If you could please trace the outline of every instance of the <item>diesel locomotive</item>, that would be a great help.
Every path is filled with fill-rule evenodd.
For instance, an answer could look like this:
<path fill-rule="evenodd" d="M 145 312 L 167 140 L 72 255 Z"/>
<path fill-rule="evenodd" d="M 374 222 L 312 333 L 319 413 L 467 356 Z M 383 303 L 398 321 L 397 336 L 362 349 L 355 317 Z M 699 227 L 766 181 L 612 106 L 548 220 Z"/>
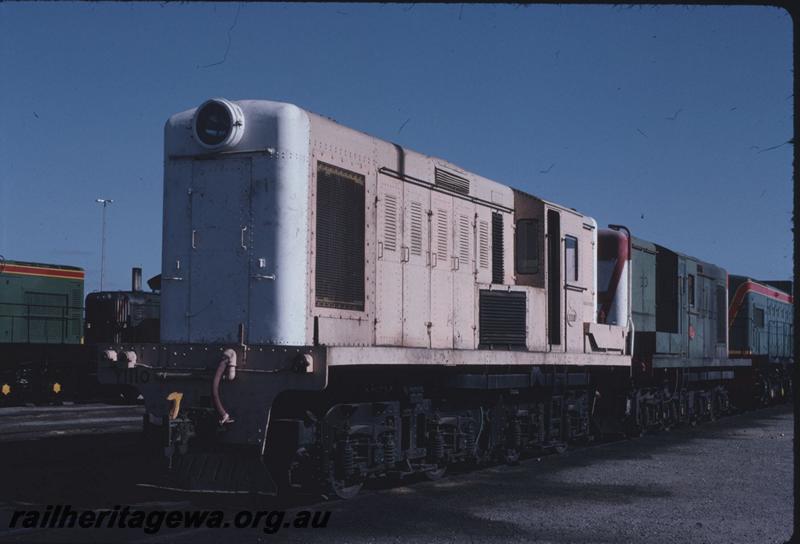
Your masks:
<path fill-rule="evenodd" d="M 93 292 L 87 295 L 84 308 L 84 271 L 79 267 L 6 260 L 0 257 L 0 404 L 29 402 L 44 403 L 59 402 L 64 399 L 79 400 L 122 397 L 127 400 L 134 400 L 139 394 L 133 386 L 100 386 L 96 378 L 96 346 L 98 342 L 141 341 L 158 342 L 158 293 L 146 293 L 141 290 L 141 269 L 134 268 L 132 291 Z"/>
<path fill-rule="evenodd" d="M 77 382 L 76 366 L 90 366 L 83 345 L 83 311 L 84 271 L 79 267 L 7 260 L 0 257 L 0 402 L 7 403 L 30 399 L 45 402 L 59 399 L 74 388 Z"/>
<path fill-rule="evenodd" d="M 730 333 L 729 357 L 751 362 L 746 380 L 755 389 L 756 400 L 760 405 L 788 398 L 792 389 L 793 338 L 793 308 L 792 283 L 788 281 L 768 281 L 760 282 L 744 276 L 730 275 L 730 304 L 728 318 Z"/>
<path fill-rule="evenodd" d="M 445 161 L 372 137 L 295 106 L 271 101 L 213 99 L 170 118 L 165 127 L 164 210 L 159 343 L 120 341 L 101 346 L 98 375 L 108 383 L 135 383 L 146 401 L 145 432 L 164 463 L 168 485 L 184 489 L 268 493 L 283 489 L 314 489 L 344 497 L 353 496 L 368 478 L 416 474 L 438 479 L 454 463 L 513 462 L 528 451 L 558 450 L 606 432 L 633 433 L 716 417 L 753 400 L 756 385 L 748 381 L 754 359 L 729 356 L 728 275 L 723 268 L 634 237 L 622 225 L 600 230 L 592 217 L 478 175 Z"/>

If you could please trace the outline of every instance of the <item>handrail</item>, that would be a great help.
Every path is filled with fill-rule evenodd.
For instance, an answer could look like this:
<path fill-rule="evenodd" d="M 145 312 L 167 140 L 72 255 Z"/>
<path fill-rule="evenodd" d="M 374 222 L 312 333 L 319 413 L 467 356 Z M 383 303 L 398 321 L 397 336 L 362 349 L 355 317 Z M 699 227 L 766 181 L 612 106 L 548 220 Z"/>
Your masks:
<path fill-rule="evenodd" d="M 44 322 L 41 333 L 46 343 L 51 340 L 49 322 L 55 322 L 59 324 L 60 334 L 51 338 L 62 343 L 70 336 L 68 331 L 69 323 L 78 320 L 83 321 L 83 306 L 50 305 L 26 303 L 0 302 L 0 308 L 6 307 L 5 311 L 0 314 L 0 319 L 9 319 L 11 323 L 11 342 L 18 342 L 22 340 L 17 338 L 16 331 L 16 322 L 21 319 L 26 324 L 24 334 L 26 343 L 31 343 L 31 324 Z M 4 313 L 15 308 L 20 308 L 24 310 L 17 313 Z M 82 336 L 82 330 L 73 336 Z M 79 314 L 75 315 L 76 310 Z M 51 312 L 48 316 L 47 312 Z"/>

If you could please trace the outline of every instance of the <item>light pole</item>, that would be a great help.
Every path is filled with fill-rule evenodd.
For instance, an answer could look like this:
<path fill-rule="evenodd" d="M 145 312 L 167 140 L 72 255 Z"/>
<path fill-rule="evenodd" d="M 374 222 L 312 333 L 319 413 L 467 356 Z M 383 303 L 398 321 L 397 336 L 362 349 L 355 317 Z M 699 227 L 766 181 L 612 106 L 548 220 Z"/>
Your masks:
<path fill-rule="evenodd" d="M 113 203 L 112 199 L 97 198 L 95 202 L 103 204 L 102 217 L 101 244 L 101 268 L 100 287 L 100 291 L 103 291 L 104 283 L 105 252 L 106 242 L 106 236 L 105 232 L 106 228 L 106 209 L 109 204 Z"/>

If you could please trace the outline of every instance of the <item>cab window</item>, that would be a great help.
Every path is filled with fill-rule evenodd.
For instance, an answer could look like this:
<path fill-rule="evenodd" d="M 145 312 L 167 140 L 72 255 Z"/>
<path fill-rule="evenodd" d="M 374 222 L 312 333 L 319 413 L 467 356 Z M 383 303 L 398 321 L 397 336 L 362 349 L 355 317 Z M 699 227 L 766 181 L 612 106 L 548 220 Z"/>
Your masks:
<path fill-rule="evenodd" d="M 578 257 L 578 239 L 572 236 L 565 236 L 565 262 L 566 282 L 578 282 L 579 278 Z"/>

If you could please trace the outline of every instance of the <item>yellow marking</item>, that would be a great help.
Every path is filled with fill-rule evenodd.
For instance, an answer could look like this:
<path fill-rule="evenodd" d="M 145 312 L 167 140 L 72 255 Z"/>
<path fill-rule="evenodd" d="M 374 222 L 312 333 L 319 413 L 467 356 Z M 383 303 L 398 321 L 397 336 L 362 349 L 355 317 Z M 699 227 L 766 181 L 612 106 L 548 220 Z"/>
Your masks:
<path fill-rule="evenodd" d="M 11 391 L 11 388 L 9 384 L 4 384 L 3 384 L 1 389 L 0 387 L 0 392 L 5 396 L 9 395 Z"/>
<path fill-rule="evenodd" d="M 62 388 L 61 384 L 57 382 L 55 383 L 54 383 L 52 387 L 52 391 L 57 394 L 61 392 Z"/>
<path fill-rule="evenodd" d="M 180 408 L 180 405 L 183 395 L 181 392 L 173 392 L 168 395 L 166 399 L 172 402 L 172 407 L 170 411 L 169 418 L 171 420 L 175 420 L 178 416 Z"/>

